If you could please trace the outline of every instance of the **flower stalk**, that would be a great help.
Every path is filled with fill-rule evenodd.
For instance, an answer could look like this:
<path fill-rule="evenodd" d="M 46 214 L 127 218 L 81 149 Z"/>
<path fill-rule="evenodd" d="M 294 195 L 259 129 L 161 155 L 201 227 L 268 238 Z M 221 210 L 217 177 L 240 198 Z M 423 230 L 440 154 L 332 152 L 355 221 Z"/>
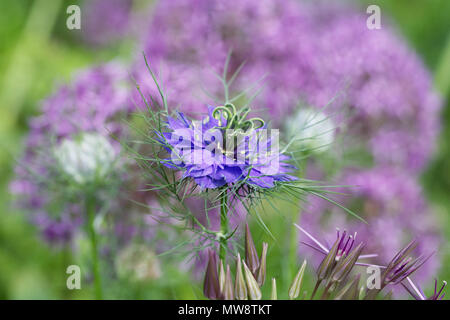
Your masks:
<path fill-rule="evenodd" d="M 98 241 L 97 234 L 95 230 L 95 227 L 96 201 L 95 197 L 89 194 L 86 199 L 86 210 L 88 221 L 87 225 L 91 246 L 91 250 L 93 269 L 94 280 L 95 292 L 95 296 L 97 300 L 102 300 L 103 296 L 102 289 L 102 285 L 100 269 L 100 264 L 98 252 Z"/>
<path fill-rule="evenodd" d="M 219 242 L 220 246 L 219 255 L 221 261 L 226 261 L 226 257 L 227 243 L 228 238 L 227 236 L 229 228 L 228 209 L 227 203 L 228 199 L 227 191 L 225 189 L 225 194 L 221 197 L 220 202 L 220 232 L 219 236 L 220 236 Z"/>

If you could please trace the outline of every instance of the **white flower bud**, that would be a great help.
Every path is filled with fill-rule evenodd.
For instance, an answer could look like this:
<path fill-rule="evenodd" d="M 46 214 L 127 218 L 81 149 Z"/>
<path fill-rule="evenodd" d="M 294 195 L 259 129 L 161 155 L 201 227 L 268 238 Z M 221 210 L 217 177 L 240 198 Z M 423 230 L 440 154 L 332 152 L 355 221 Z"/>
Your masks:
<path fill-rule="evenodd" d="M 329 149 L 334 139 L 335 126 L 332 120 L 325 114 L 317 110 L 309 108 L 300 108 L 295 114 L 286 121 L 286 131 L 287 135 L 292 141 L 291 147 L 317 153 L 323 152 Z"/>
<path fill-rule="evenodd" d="M 54 155 L 61 170 L 79 184 L 89 183 L 105 177 L 111 169 L 116 158 L 116 152 L 108 140 L 104 137 L 95 133 L 84 133 L 74 139 L 65 139 L 54 151 Z"/>

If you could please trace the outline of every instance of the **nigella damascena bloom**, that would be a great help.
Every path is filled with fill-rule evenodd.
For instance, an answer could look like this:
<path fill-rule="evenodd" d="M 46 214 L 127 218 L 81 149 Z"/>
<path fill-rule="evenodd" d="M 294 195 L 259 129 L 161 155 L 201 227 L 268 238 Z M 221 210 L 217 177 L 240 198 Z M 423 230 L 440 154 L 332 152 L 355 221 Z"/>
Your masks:
<path fill-rule="evenodd" d="M 278 144 L 278 136 L 268 136 L 268 131 L 262 120 L 257 118 L 247 119 L 249 109 L 238 112 L 232 103 L 224 106 L 209 107 L 209 114 L 200 121 L 189 120 L 183 113 L 178 113 L 176 118 L 169 117 L 167 123 L 169 131 L 160 133 L 160 142 L 172 157 L 163 162 L 166 166 L 183 171 L 183 178 L 192 178 L 202 189 L 217 188 L 227 185 L 245 185 L 263 188 L 273 188 L 277 182 L 296 180 L 294 176 L 287 174 L 295 168 L 288 164 L 289 157 L 282 154 Z"/>

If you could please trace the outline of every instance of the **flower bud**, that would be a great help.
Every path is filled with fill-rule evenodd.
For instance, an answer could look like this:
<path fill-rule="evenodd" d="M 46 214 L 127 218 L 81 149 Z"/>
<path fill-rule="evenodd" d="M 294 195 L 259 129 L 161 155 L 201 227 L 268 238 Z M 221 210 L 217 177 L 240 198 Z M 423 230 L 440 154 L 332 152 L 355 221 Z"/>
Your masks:
<path fill-rule="evenodd" d="M 230 267 L 228 264 L 227 267 L 224 287 L 222 292 L 225 300 L 232 300 L 234 299 L 233 288 L 233 284 L 231 274 Z"/>
<path fill-rule="evenodd" d="M 226 276 L 224 271 L 223 262 L 224 261 L 220 260 L 219 275 L 219 284 L 220 290 L 222 293 L 224 288 L 225 282 L 225 278 Z"/>
<path fill-rule="evenodd" d="M 236 271 L 235 290 L 235 299 L 238 300 L 246 300 L 248 299 L 247 294 L 247 289 L 246 285 L 242 271 L 240 254 L 238 252 L 237 263 Z"/>
<path fill-rule="evenodd" d="M 317 270 L 317 274 L 319 281 L 321 281 L 328 277 L 331 273 L 336 263 L 336 260 L 335 260 L 341 240 L 342 239 L 338 238 L 333 245 L 326 256 L 322 261 Z"/>
<path fill-rule="evenodd" d="M 271 300 L 277 300 L 277 292 L 276 279 L 274 278 L 272 278 L 272 285 L 271 296 Z"/>
<path fill-rule="evenodd" d="M 303 277 L 307 262 L 305 259 L 304 261 L 300 268 L 289 289 L 288 293 L 289 297 L 291 300 L 296 299 L 299 295 L 301 288 Z"/>
<path fill-rule="evenodd" d="M 248 291 L 248 295 L 251 300 L 259 300 L 261 299 L 262 295 L 260 288 L 257 282 L 249 268 L 247 266 L 245 262 L 243 261 L 244 270 L 246 281 Z"/>
<path fill-rule="evenodd" d="M 267 243 L 263 243 L 263 246 L 261 256 L 260 264 L 257 275 L 257 281 L 259 286 L 261 286 L 264 284 L 266 276 L 266 260 L 268 245 Z"/>
<path fill-rule="evenodd" d="M 245 243 L 245 260 L 248 265 L 249 268 L 254 276 L 258 275 L 257 274 L 257 271 L 259 267 L 259 260 L 258 256 L 253 239 L 252 238 L 248 224 L 246 224 Z"/>
<path fill-rule="evenodd" d="M 205 276 L 204 281 L 204 286 L 203 291 L 205 296 L 210 299 L 221 299 L 220 285 L 218 277 L 217 268 L 216 255 L 211 249 L 209 252 L 209 259 Z"/>

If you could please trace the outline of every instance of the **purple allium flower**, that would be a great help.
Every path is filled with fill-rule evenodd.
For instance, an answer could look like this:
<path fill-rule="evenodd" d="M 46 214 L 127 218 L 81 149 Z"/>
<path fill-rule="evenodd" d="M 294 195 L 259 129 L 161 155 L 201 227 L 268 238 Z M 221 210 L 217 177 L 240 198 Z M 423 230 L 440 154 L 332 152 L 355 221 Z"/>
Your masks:
<path fill-rule="evenodd" d="M 274 187 L 276 182 L 295 180 L 293 176 L 286 174 L 294 168 L 285 162 L 290 159 L 277 149 L 272 151 L 273 142 L 271 138 L 260 138 L 260 134 L 266 129 L 262 127 L 256 128 L 248 127 L 250 120 L 234 118 L 235 113 L 226 117 L 220 114 L 217 115 L 216 111 L 233 105 L 229 104 L 225 107 L 209 108 L 209 114 L 199 122 L 189 120 L 184 114 L 179 112 L 176 118 L 168 117 L 167 126 L 169 131 L 161 133 L 160 141 L 163 147 L 170 153 L 171 157 L 164 164 L 170 168 L 184 170 L 183 178 L 192 178 L 203 189 L 213 189 L 228 185 L 243 183 L 253 187 L 268 188 Z M 233 121 L 237 123 L 240 119 L 245 129 L 234 127 Z M 242 139 L 238 138 L 238 142 L 230 141 L 230 137 L 234 139 L 235 135 L 242 135 Z"/>
<path fill-rule="evenodd" d="M 377 266 L 383 268 L 381 275 L 381 281 L 379 287 L 368 288 L 365 299 L 374 299 L 379 292 L 389 285 L 396 285 L 402 283 L 402 281 L 406 279 L 407 281 L 412 283 L 409 277 L 417 270 L 422 267 L 433 254 L 423 255 L 423 254 L 416 258 L 411 255 L 417 246 L 418 242 L 414 239 L 401 249 L 390 261 L 386 266 Z"/>
<path fill-rule="evenodd" d="M 384 285 L 391 284 L 397 284 L 401 282 L 408 277 L 418 269 L 428 260 L 431 255 L 426 256 L 422 255 L 414 259 L 409 255 L 417 246 L 417 241 L 413 240 L 395 255 L 384 271 L 382 276 Z"/>
<path fill-rule="evenodd" d="M 341 233 L 339 229 L 337 229 L 337 237 L 335 241 L 336 247 L 334 248 L 323 244 L 303 228 L 296 224 L 295 225 L 313 244 L 302 241 L 303 244 L 307 246 L 324 255 L 328 255 L 333 248 L 336 251 L 333 256 L 336 262 L 339 261 L 342 256 L 347 256 L 350 252 L 355 242 L 357 233 L 356 232 L 352 235 L 347 233 L 345 230 Z M 376 254 L 366 254 L 364 255 L 359 255 L 359 259 L 364 259 L 373 258 L 379 256 Z M 366 265 L 365 263 L 361 265 Z"/>
<path fill-rule="evenodd" d="M 110 45 L 112 42 L 125 36 L 130 30 L 132 4 L 133 0 L 89 0 L 91 1 L 86 1 L 82 8 L 82 34 L 83 38 L 87 43 L 98 46 Z"/>
<path fill-rule="evenodd" d="M 237 80 L 234 90 L 239 92 L 265 75 L 265 88 L 256 99 L 256 104 L 266 106 L 273 122 L 278 123 L 302 101 L 320 109 L 342 91 L 343 96 L 332 103 L 330 110 L 345 108 L 351 112 L 347 127 L 348 132 L 361 138 L 380 162 L 407 168 L 414 172 L 423 168 L 433 149 L 433 142 L 438 132 L 438 115 L 440 102 L 432 87 L 431 77 L 419 59 L 387 24 L 380 30 L 373 32 L 366 27 L 366 13 L 334 4 L 316 5 L 303 1 L 243 1 L 232 0 L 225 3 L 215 0 L 196 1 L 176 0 L 172 1 L 161 1 L 156 5 L 148 31 L 143 37 L 144 52 L 155 65 L 163 64 L 165 77 L 163 83 L 174 92 L 168 97 L 174 101 L 183 101 L 183 111 L 196 111 L 200 95 L 205 103 L 202 86 L 210 86 L 212 82 L 204 78 L 208 67 L 220 73 L 226 53 L 232 50 L 229 72 L 230 76 L 244 62 L 245 77 Z M 393 140 L 373 138 L 380 133 L 395 130 L 399 132 Z M 136 74 L 146 74 L 145 68 L 137 63 Z M 210 93 L 216 93 L 219 82 L 207 89 Z M 397 148 L 390 146 L 398 141 L 397 146 L 407 138 L 408 142 Z"/>
<path fill-rule="evenodd" d="M 220 72 L 227 53 L 232 50 L 229 72 L 230 77 L 246 60 L 245 72 L 248 76 L 237 83 L 235 90 L 241 91 L 255 80 L 261 78 L 268 71 L 267 80 L 271 95 L 265 94 L 261 100 L 278 119 L 282 111 L 294 107 L 298 98 L 297 91 L 294 102 L 290 93 L 291 86 L 285 87 L 284 84 L 296 79 L 293 75 L 283 78 L 290 67 L 297 76 L 302 72 L 301 67 L 295 68 L 285 62 L 292 62 L 292 58 L 310 49 L 309 42 L 296 41 L 295 36 L 303 28 L 309 29 L 295 1 L 235 1 L 224 3 L 220 1 L 198 1 L 194 3 L 184 0 L 169 1 L 160 1 L 156 6 L 153 19 L 143 40 L 144 51 L 154 65 L 162 64 L 166 74 L 170 73 L 175 76 L 164 83 L 176 93 L 174 99 L 183 97 L 183 111 L 193 111 L 189 108 L 195 105 L 199 86 L 197 74 L 202 74 L 206 77 L 213 77 L 209 69 Z M 202 85 L 207 87 L 208 91 L 214 94 L 221 87 L 219 82 L 215 87 L 210 82 L 202 81 Z M 183 76 L 179 77 L 179 70 L 187 70 L 190 75 L 183 72 Z M 138 74 L 145 70 L 138 65 L 136 70 Z"/>
<path fill-rule="evenodd" d="M 372 261 L 377 264 L 383 264 L 391 258 L 392 252 L 400 251 L 405 238 L 417 237 L 418 243 L 416 250 L 420 254 L 425 254 L 441 248 L 441 238 L 438 224 L 429 213 L 420 188 L 412 177 L 396 169 L 384 167 L 365 171 L 361 170 L 347 173 L 345 178 L 337 179 L 346 184 L 354 184 L 351 195 L 339 199 L 345 206 L 356 212 L 368 222 L 364 224 L 349 218 L 325 201 L 310 196 L 307 203 L 303 209 L 300 221 L 304 227 L 317 233 L 331 233 L 336 226 L 342 229 L 351 229 L 358 232 L 358 237 L 367 244 L 366 250 L 379 254 Z M 433 255 L 425 265 L 417 271 L 416 276 L 421 281 L 426 281 L 429 277 L 437 272 L 440 263 L 438 255 Z M 324 238 L 329 244 L 333 241 L 332 237 Z M 306 250 L 301 249 L 302 254 Z"/>
<path fill-rule="evenodd" d="M 127 114 L 132 108 L 127 104 L 126 72 L 120 65 L 111 63 L 84 71 L 78 74 L 70 85 L 60 86 L 53 95 L 43 101 L 41 114 L 30 119 L 30 130 L 26 140 L 26 145 L 23 156 L 16 168 L 16 177 L 10 186 L 11 191 L 19 196 L 18 200 L 21 206 L 34 214 L 31 220 L 41 228 L 46 239 L 54 243 L 61 242 L 68 243 L 81 224 L 83 211 L 77 204 L 78 200 L 63 197 L 62 189 L 52 186 L 55 176 L 54 168 L 58 165 L 51 151 L 57 145 L 66 139 L 72 139 L 81 133 L 93 133 L 106 137 L 111 133 L 117 136 L 123 135 L 124 129 L 118 120 L 121 114 Z M 109 140 L 117 154 L 120 147 L 117 142 L 109 138 L 104 138 Z"/>

